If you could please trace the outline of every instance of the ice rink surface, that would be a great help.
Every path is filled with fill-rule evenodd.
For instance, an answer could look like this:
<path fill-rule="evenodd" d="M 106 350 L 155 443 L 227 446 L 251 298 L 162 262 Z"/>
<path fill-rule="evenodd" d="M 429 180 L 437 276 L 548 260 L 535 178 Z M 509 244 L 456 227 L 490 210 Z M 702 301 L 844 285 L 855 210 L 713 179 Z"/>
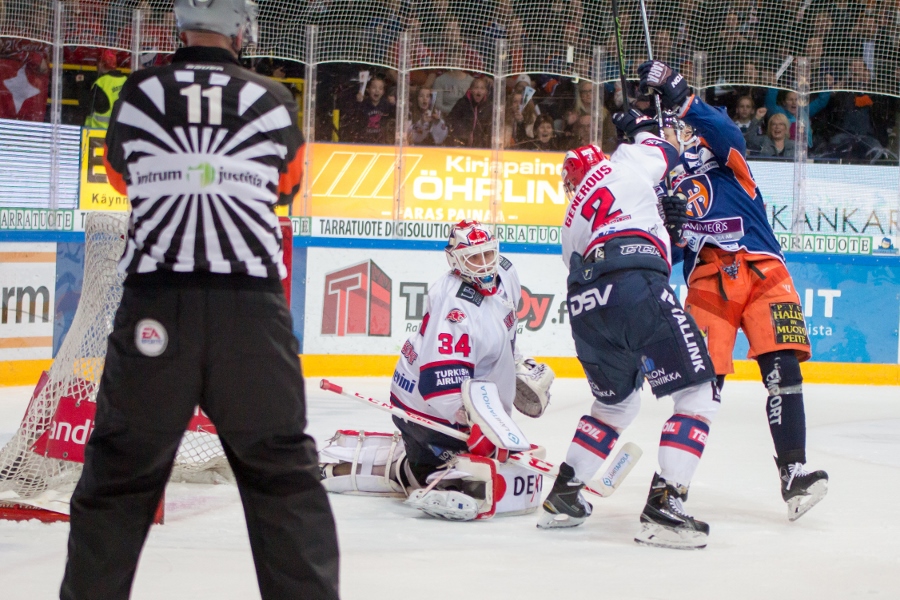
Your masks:
<path fill-rule="evenodd" d="M 580 528 L 546 531 L 535 528 L 536 515 L 500 518 L 482 522 L 456 523 L 434 520 L 407 508 L 397 499 L 331 496 L 340 535 L 342 596 L 345 600 L 468 599 L 514 600 L 625 599 L 691 600 L 900 598 L 900 522 L 895 511 L 900 493 L 900 388 L 806 385 L 809 466 L 827 470 L 831 478 L 828 497 L 798 521 L 789 523 L 780 493 L 764 406 L 765 390 L 759 382 L 729 382 L 686 508 L 712 526 L 709 547 L 696 552 L 641 547 L 632 542 L 654 468 L 660 428 L 671 413 L 670 399 L 656 400 L 645 389 L 641 414 L 620 441 L 634 441 L 644 449 L 644 457 L 612 498 L 594 498 L 594 515 Z M 259 599 L 240 502 L 235 487 L 180 484 L 168 486 L 165 525 L 153 527 L 136 577 L 133 598 L 141 600 Z M 56 597 L 65 559 L 68 524 L 0 522 L 0 599 L 36 600 Z M 548 412 L 538 421 L 515 415 L 531 441 L 546 446 L 550 461 L 561 462 L 579 417 L 588 411 L 591 399 L 584 380 L 558 380 Z M 318 379 L 308 381 L 310 428 L 321 447 L 338 427 L 392 431 L 389 415 L 318 389 Z M 24 388 L 0 388 L 0 442 L 5 443 L 17 427 L 32 390 Z M 387 398 L 388 379 L 335 379 L 335 383 L 366 395 Z"/>

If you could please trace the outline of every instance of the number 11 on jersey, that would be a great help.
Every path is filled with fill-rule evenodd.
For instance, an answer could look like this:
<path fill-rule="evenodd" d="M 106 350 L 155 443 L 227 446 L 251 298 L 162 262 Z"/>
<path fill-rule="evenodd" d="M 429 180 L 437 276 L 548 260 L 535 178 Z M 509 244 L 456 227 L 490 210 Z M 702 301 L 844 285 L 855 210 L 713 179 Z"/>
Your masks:
<path fill-rule="evenodd" d="M 188 111 L 188 122 L 192 124 L 199 124 L 203 123 L 202 114 L 202 98 L 206 98 L 208 102 L 208 114 L 209 118 L 207 124 L 212 125 L 222 125 L 222 87 L 218 86 L 214 86 L 204 90 L 200 84 L 193 84 L 181 90 L 180 95 L 187 97 Z"/>

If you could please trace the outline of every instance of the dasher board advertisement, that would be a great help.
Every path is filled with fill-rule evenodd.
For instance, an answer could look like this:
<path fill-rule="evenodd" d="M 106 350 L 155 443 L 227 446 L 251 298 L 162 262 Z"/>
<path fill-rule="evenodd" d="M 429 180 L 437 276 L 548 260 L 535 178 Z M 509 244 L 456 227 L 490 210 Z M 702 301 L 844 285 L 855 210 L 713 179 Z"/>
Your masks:
<path fill-rule="evenodd" d="M 417 332 L 427 308 L 425 302 L 430 285 L 449 268 L 443 252 L 309 247 L 303 353 L 307 354 L 398 355 L 404 341 Z M 801 300 L 806 331 L 813 350 L 813 362 L 898 364 L 898 326 L 900 322 L 900 271 L 885 258 L 863 257 L 866 262 L 831 262 L 824 257 L 810 261 L 808 255 L 803 262 L 787 262 Z M 566 270 L 559 256 L 508 252 L 504 255 L 516 266 L 522 286 L 522 299 L 517 308 L 518 344 L 525 355 L 564 357 L 575 357 L 566 301 Z M 672 286 L 682 303 L 688 294 L 678 264 L 672 278 Z M 744 334 L 739 334 L 733 358 L 746 360 L 748 347 Z"/>
<path fill-rule="evenodd" d="M 54 327 L 57 251 L 55 243 L 0 243 L 0 361 L 32 360 L 52 358 Z"/>
<path fill-rule="evenodd" d="M 425 313 L 428 289 L 449 267 L 443 252 L 317 248 L 308 248 L 307 263 L 307 286 L 303 353 L 310 354 L 398 355 L 405 340 L 418 331 Z M 524 354 L 562 356 L 574 356 L 574 346 L 569 329 L 564 295 L 566 273 L 561 259 L 554 255 L 530 255 L 512 253 L 504 255 L 516 266 L 522 286 L 522 299 L 517 308 L 519 345 Z"/>

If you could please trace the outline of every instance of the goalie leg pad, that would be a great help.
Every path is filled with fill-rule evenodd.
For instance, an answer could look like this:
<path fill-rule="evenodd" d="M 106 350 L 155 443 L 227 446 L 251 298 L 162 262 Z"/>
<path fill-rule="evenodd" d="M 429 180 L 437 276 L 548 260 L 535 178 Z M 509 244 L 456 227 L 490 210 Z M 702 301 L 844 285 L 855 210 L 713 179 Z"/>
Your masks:
<path fill-rule="evenodd" d="M 487 380 L 468 379 L 463 382 L 461 389 L 462 399 L 471 424 L 477 424 L 485 435 L 496 447 L 513 451 L 530 451 L 531 446 L 524 434 L 518 426 L 512 419 L 501 401 L 496 384 Z"/>
<path fill-rule="evenodd" d="M 500 479 L 494 487 L 494 496 L 496 504 L 496 515 L 512 516 L 534 513 L 541 505 L 543 476 L 512 462 L 498 463 L 497 472 Z M 539 447 L 531 452 L 535 457 L 543 459 L 545 455 L 544 449 Z"/>
<path fill-rule="evenodd" d="M 428 478 L 429 486 L 412 492 L 406 503 L 410 506 L 434 517 L 448 520 L 461 521 L 490 519 L 496 512 L 495 486 L 500 478 L 497 472 L 498 462 L 492 459 L 468 454 L 460 454 L 449 462 L 447 468 L 432 474 Z"/>
<path fill-rule="evenodd" d="M 482 520 L 498 515 L 513 516 L 533 513 L 540 507 L 543 481 L 542 476 L 514 463 L 500 463 L 495 460 L 474 455 L 462 454 L 452 460 L 448 468 L 431 475 L 428 480 L 432 485 L 427 488 L 411 492 L 408 504 L 432 516 L 449 520 Z M 546 453 L 543 447 L 536 446 L 529 453 L 542 460 Z"/>
<path fill-rule="evenodd" d="M 329 441 L 328 445 L 320 451 L 320 469 L 323 485 L 328 492 L 358 495 L 405 497 L 406 492 L 399 474 L 405 462 L 405 449 L 399 433 L 395 434 L 349 430 L 339 430 Z M 335 470 L 348 470 L 350 474 L 336 474 Z"/>

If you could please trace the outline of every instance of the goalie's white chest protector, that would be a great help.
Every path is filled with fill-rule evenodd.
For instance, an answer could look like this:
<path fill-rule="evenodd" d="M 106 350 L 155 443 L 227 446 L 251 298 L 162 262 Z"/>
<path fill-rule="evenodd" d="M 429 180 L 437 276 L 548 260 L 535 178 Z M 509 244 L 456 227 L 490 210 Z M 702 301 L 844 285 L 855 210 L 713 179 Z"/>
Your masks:
<path fill-rule="evenodd" d="M 499 270 L 499 291 L 491 296 L 484 296 L 472 286 L 449 272 L 429 287 L 427 311 L 418 331 L 404 343 L 394 374 L 391 389 L 391 402 L 405 409 L 426 415 L 445 424 L 467 424 L 465 418 L 458 414 L 462 406 L 461 387 L 463 381 L 470 378 L 488 379 L 497 385 L 501 401 L 507 413 L 511 412 L 516 392 L 515 358 L 514 354 L 517 324 L 516 314 L 521 295 L 520 283 L 512 262 L 501 256 Z"/>

